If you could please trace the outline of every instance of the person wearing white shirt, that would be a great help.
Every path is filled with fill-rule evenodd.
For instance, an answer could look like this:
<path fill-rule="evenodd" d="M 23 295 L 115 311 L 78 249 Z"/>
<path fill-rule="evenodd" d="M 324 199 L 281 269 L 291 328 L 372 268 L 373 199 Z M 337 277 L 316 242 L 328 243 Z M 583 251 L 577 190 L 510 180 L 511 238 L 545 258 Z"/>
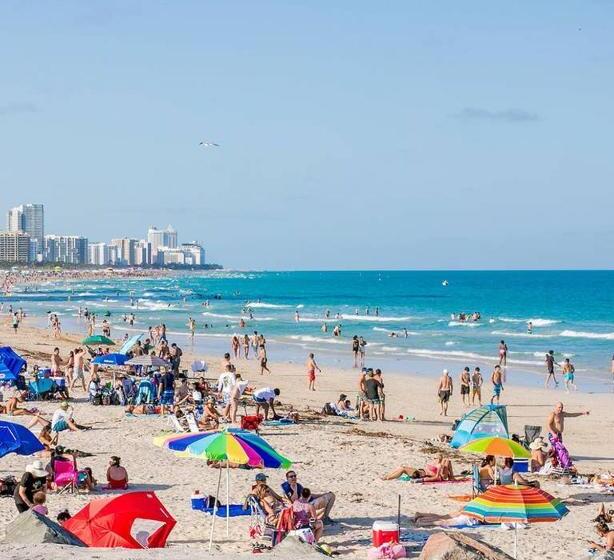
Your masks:
<path fill-rule="evenodd" d="M 280 390 L 277 388 L 264 387 L 253 392 L 253 399 L 256 405 L 256 415 L 258 415 L 261 407 L 264 409 L 264 419 L 267 420 L 268 416 L 269 408 L 271 409 L 274 420 L 277 415 L 274 408 L 274 401 L 275 397 L 280 395 Z"/>
<path fill-rule="evenodd" d="M 227 364 L 225 372 L 221 374 L 218 380 L 217 391 L 222 394 L 224 402 L 228 403 L 230 394 L 231 391 L 236 382 L 236 375 L 233 370 L 233 366 L 231 364 Z"/>
<path fill-rule="evenodd" d="M 72 411 L 69 413 L 70 405 L 66 402 L 62 402 L 59 409 L 54 412 L 51 423 L 52 431 L 58 433 L 65 430 L 75 431 L 79 431 L 79 429 L 74 422 L 72 418 Z"/>

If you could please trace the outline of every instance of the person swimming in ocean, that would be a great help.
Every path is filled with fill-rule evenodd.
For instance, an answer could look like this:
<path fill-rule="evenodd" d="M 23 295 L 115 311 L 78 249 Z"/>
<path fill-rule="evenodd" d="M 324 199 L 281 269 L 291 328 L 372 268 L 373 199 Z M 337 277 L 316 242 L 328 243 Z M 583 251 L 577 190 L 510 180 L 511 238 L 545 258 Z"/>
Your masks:
<path fill-rule="evenodd" d="M 529 334 L 533 334 L 533 324 L 530 320 L 527 325 L 527 333 Z"/>

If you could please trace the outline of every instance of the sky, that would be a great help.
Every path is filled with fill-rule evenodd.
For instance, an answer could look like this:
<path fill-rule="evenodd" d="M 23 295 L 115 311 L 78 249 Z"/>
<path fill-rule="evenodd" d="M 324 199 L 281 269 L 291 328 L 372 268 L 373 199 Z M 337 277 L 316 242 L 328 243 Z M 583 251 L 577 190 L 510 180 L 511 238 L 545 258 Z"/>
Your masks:
<path fill-rule="evenodd" d="M 605 0 L 506 2 L 313 0 L 297 1 L 46 1 L 3 0 L 0 9 L 0 211 L 27 202 L 46 204 L 46 233 L 86 235 L 92 242 L 125 236 L 143 238 L 149 225 L 174 225 L 182 242 L 197 240 L 206 246 L 208 260 L 241 269 L 467 269 L 612 268 L 614 179 L 612 144 L 614 116 L 614 2 Z M 219 148 L 198 146 L 205 139 L 221 144 Z"/>

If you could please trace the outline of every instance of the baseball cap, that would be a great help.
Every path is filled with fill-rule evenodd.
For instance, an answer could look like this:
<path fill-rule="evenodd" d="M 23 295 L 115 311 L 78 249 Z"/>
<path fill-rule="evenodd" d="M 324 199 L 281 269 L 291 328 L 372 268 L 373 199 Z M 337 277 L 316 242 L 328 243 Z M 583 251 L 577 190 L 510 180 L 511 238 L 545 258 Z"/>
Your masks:
<path fill-rule="evenodd" d="M 267 476 L 263 473 L 259 473 L 255 475 L 255 480 L 258 481 L 266 482 L 267 478 Z"/>

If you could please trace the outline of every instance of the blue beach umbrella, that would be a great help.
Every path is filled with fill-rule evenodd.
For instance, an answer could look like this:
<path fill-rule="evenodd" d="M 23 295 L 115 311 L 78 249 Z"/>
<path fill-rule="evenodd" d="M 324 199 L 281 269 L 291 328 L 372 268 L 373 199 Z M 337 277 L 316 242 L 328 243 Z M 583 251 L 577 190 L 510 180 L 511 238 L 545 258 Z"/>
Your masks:
<path fill-rule="evenodd" d="M 10 453 L 15 453 L 19 455 L 29 455 L 44 450 L 44 446 L 28 428 L 19 424 L 0 420 L 0 458 Z"/>
<path fill-rule="evenodd" d="M 104 365 L 123 366 L 129 358 L 125 354 L 117 353 L 110 353 L 97 356 L 92 361 L 92 363 L 100 365 Z"/>

